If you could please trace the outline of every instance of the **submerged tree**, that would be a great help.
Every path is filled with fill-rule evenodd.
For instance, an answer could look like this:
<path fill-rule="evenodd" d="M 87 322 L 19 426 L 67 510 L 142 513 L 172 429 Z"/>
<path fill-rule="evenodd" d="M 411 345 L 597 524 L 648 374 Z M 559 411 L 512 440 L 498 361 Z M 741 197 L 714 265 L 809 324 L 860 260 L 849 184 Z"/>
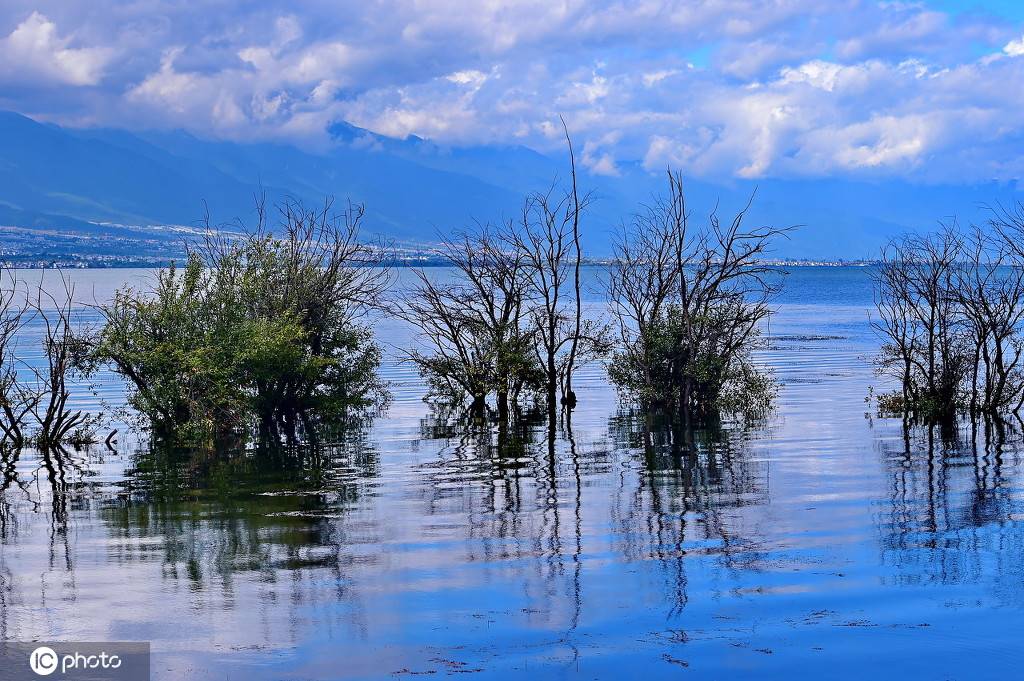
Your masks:
<path fill-rule="evenodd" d="M 895 378 L 901 387 L 897 393 L 880 396 L 881 409 L 927 420 L 952 421 L 960 411 L 991 417 L 1020 413 L 1024 402 L 1024 249 L 1020 245 L 1024 230 L 1024 215 L 1020 206 L 1013 210 L 996 212 L 986 229 L 975 227 L 965 232 L 952 223 L 929 235 L 909 235 L 893 240 L 885 250 L 874 280 L 878 318 L 873 324 L 885 341 L 877 359 L 880 371 Z"/>
<path fill-rule="evenodd" d="M 5 273 L 0 285 L 0 416 L 0 447 L 19 448 L 29 443 L 43 450 L 58 449 L 67 444 L 80 445 L 92 442 L 100 416 L 73 406 L 70 384 L 79 376 L 82 351 L 81 336 L 82 326 L 74 299 L 74 286 L 66 276 L 60 275 L 60 288 L 54 294 L 42 278 L 32 286 L 19 281 L 9 273 Z"/>
<path fill-rule="evenodd" d="M 754 413 L 766 410 L 774 393 L 774 383 L 768 374 L 753 363 L 752 356 L 763 321 L 771 314 L 770 302 L 781 286 L 781 269 L 763 261 L 774 239 L 785 236 L 790 228 L 761 227 L 749 228 L 744 225 L 750 203 L 725 225 L 713 211 L 705 223 L 693 225 L 685 200 L 681 175 L 669 171 L 669 197 L 656 201 L 624 229 L 615 248 L 615 259 L 610 272 L 608 292 L 618 324 L 621 348 L 609 364 L 609 375 L 625 396 L 646 408 L 668 411 L 685 419 L 709 417 L 720 411 Z"/>
<path fill-rule="evenodd" d="M 25 442 L 25 430 L 26 420 L 36 404 L 18 378 L 19 365 L 16 349 L 18 335 L 24 329 L 28 312 L 28 301 L 17 301 L 16 282 L 12 273 L 5 270 L 0 273 L 3 279 L 0 283 L 0 305 L 2 309 L 0 319 L 0 413 L 0 430 L 4 431 L 0 439 L 0 445 L 18 448 Z"/>
<path fill-rule="evenodd" d="M 172 266 L 160 272 L 151 290 L 121 289 L 110 303 L 98 306 L 105 323 L 92 344 L 93 361 L 109 363 L 131 386 L 129 402 L 162 435 L 224 438 L 241 435 L 253 429 L 294 439 L 299 432 L 313 438 L 317 426 L 381 404 L 386 392 L 376 373 L 381 355 L 369 328 L 359 322 L 387 285 L 388 273 L 382 266 L 384 253 L 357 240 L 363 208 L 350 206 L 336 215 L 331 201 L 314 210 L 291 200 L 279 208 L 279 222 L 272 234 L 262 203 L 258 204 L 259 220 L 254 230 L 238 234 L 211 228 L 205 241 L 190 250 L 183 270 Z"/>
<path fill-rule="evenodd" d="M 503 417 L 523 397 L 534 393 L 541 387 L 542 373 L 533 351 L 534 338 L 528 315 L 531 307 L 524 253 L 504 249 L 502 241 L 487 226 L 441 241 L 440 254 L 455 271 L 451 278 L 437 279 L 421 269 L 414 270 L 417 284 L 394 305 L 395 312 L 422 332 L 432 350 L 409 349 L 407 355 L 419 368 L 430 384 L 431 396 L 447 403 L 460 403 L 468 398 L 471 410 L 478 415 L 485 411 L 488 396 L 495 395 L 499 412 Z"/>
<path fill-rule="evenodd" d="M 1019 412 L 1024 401 L 1024 373 L 1021 366 L 1023 340 L 1020 333 L 1024 315 L 1024 264 L 1016 261 L 1018 241 L 1009 234 L 998 230 L 992 235 L 976 227 L 965 241 L 965 254 L 956 279 L 957 295 L 972 344 L 969 374 L 970 387 L 969 408 L 971 412 L 995 415 Z"/>
<path fill-rule="evenodd" d="M 414 350 L 407 353 L 429 380 L 434 396 L 457 402 L 467 399 L 476 413 L 484 412 L 489 395 L 496 399 L 499 415 L 505 416 L 524 399 L 536 397 L 545 404 L 550 421 L 554 421 L 560 404 L 570 411 L 577 402 L 572 380 L 576 367 L 604 353 L 608 347 L 604 325 L 583 315 L 581 217 L 589 199 L 579 194 L 572 143 L 566 131 L 572 182 L 564 192 L 554 188 L 527 196 L 518 217 L 498 228 L 482 227 L 441 243 L 440 256 L 454 268 L 453 279 L 440 281 L 416 271 L 417 283 L 395 307 L 397 314 L 419 328 L 430 343 L 430 352 Z"/>
<path fill-rule="evenodd" d="M 876 305 L 880 315 L 875 327 L 885 339 L 878 360 L 882 370 L 898 376 L 901 382 L 901 400 L 907 411 L 945 417 L 951 416 L 962 402 L 963 381 L 970 371 L 970 348 L 969 329 L 962 314 L 961 297 L 957 287 L 961 257 L 965 254 L 962 236 L 950 225 L 936 233 L 924 236 L 908 235 L 891 242 L 883 252 L 882 261 L 875 275 L 876 289 Z"/>
<path fill-rule="evenodd" d="M 5 271 L 0 274 L 4 278 L 0 283 L 0 349 L 0 429 L 3 433 L 0 437 L 0 446 L 18 448 L 22 446 L 25 440 L 26 421 L 35 405 L 34 396 L 29 393 L 20 379 L 19 373 L 20 365 L 16 344 L 25 324 L 28 313 L 28 302 L 17 300 L 16 280 L 9 272 Z"/>
<path fill-rule="evenodd" d="M 544 372 L 545 396 L 549 420 L 554 421 L 559 402 L 571 411 L 578 401 L 571 382 L 577 366 L 606 353 L 608 349 L 607 329 L 599 322 L 583 315 L 581 269 L 583 261 L 580 228 L 581 217 L 589 204 L 590 197 L 579 193 L 573 146 L 563 119 L 570 162 L 570 187 L 563 192 L 552 189 L 545 193 L 535 193 L 527 197 L 517 220 L 509 222 L 503 236 L 508 248 L 523 254 L 527 281 L 533 302 L 530 314 L 536 338 L 535 351 Z"/>
<path fill-rule="evenodd" d="M 84 349 L 79 328 L 75 321 L 74 285 L 66 278 L 61 277 L 62 289 L 60 297 L 46 291 L 41 282 L 30 304 L 42 329 L 43 360 L 40 366 L 28 365 L 33 378 L 29 394 L 30 410 L 39 426 L 33 440 L 42 449 L 58 448 L 67 442 L 86 443 L 93 441 L 93 430 L 98 418 L 81 409 L 74 409 L 69 402 L 71 396 L 69 381 L 78 373 Z"/>

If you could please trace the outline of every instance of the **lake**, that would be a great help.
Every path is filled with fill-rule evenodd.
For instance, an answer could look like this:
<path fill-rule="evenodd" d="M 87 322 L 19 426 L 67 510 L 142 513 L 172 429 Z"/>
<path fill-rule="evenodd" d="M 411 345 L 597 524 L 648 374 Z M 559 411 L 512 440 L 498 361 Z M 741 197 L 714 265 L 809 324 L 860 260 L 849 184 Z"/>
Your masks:
<path fill-rule="evenodd" d="M 671 447 L 660 427 L 621 408 L 601 366 L 588 366 L 578 378 L 579 407 L 550 449 L 541 424 L 501 430 L 453 424 L 432 417 L 415 370 L 394 360 L 396 349 L 417 341 L 397 320 L 374 319 L 375 332 L 390 351 L 384 370 L 395 398 L 387 413 L 320 449 L 231 458 L 151 453 L 123 434 L 115 452 L 101 445 L 56 463 L 30 450 L 0 463 L 0 640 L 151 640 L 154 679 L 313 679 L 445 676 L 567 678 L 901 678 L 982 679 L 1015 675 L 1018 628 L 1024 623 L 1024 467 L 1014 438 L 905 429 L 901 420 L 872 418 L 868 389 L 885 385 L 868 363 L 878 344 L 869 323 L 872 295 L 868 268 L 793 267 L 768 330 L 770 346 L 758 354 L 782 383 L 776 412 L 764 423 L 694 433 L 692 447 Z M 80 297 L 101 299 L 124 281 L 143 281 L 148 273 L 128 270 L 72 271 Z M 103 375 L 81 403 L 117 405 L 121 390 Z M 600 295 L 593 293 L 587 305 L 601 309 Z"/>

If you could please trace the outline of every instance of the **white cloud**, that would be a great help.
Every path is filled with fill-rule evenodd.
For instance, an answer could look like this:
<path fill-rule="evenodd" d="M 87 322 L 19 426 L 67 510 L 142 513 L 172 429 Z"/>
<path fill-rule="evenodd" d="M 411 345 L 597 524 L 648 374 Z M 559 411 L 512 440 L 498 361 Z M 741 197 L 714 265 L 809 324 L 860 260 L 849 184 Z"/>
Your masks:
<path fill-rule="evenodd" d="M 149 76 L 140 84 L 129 91 L 128 96 L 129 101 L 146 101 L 159 106 L 170 106 L 175 108 L 180 112 L 184 112 L 189 97 L 194 90 L 198 77 L 175 71 L 174 63 L 183 51 L 183 47 L 175 47 L 167 50 L 161 60 L 160 70 Z"/>
<path fill-rule="evenodd" d="M 942 117 L 914 114 L 903 116 L 877 116 L 865 121 L 852 123 L 847 125 L 816 129 L 808 132 L 802 152 L 805 161 L 827 167 L 838 167 L 854 170 L 890 167 L 912 168 L 922 161 L 923 154 L 939 143 L 943 124 Z"/>
<path fill-rule="evenodd" d="M 846 174 L 891 174 L 917 178 L 1016 177 L 1024 171 L 1019 139 L 1024 125 L 1024 92 L 1006 85 L 1024 81 L 1023 45 L 1018 26 L 977 14 L 950 15 L 917 3 L 797 0 L 527 0 L 481 1 L 470 12 L 456 0 L 292 3 L 276 0 L 234 9 L 219 0 L 197 0 L 187 5 L 145 0 L 129 3 L 95 0 L 87 13 L 68 0 L 50 0 L 45 15 L 5 4 L 0 11 L 0 85 L 0 105 L 59 121 L 147 127 L 182 127 L 201 134 L 237 139 L 282 138 L 313 145 L 329 143 L 325 127 L 339 119 L 397 138 L 412 134 L 451 144 L 522 143 L 543 151 L 562 148 L 561 113 L 582 149 L 581 162 L 590 172 L 614 174 L 636 160 L 659 172 L 669 162 L 694 175 L 751 177 Z M 68 85 L 88 85 L 92 96 L 74 96 Z M 31 5 L 30 0 L 10 0 L 11 5 Z M 990 56 L 977 59 L 979 44 Z"/>
<path fill-rule="evenodd" d="M 949 16 L 945 13 L 927 10 L 921 6 L 890 4 L 885 6 L 889 11 L 879 25 L 873 26 L 871 30 L 841 41 L 836 46 L 836 54 L 843 58 L 858 59 L 874 55 L 880 52 L 892 52 L 901 53 L 909 47 L 919 50 L 933 49 L 941 45 L 940 36 L 948 26 Z"/>
<path fill-rule="evenodd" d="M 741 79 L 757 79 L 785 64 L 797 63 L 822 52 L 823 46 L 813 41 L 796 41 L 791 43 L 760 39 L 739 43 L 731 44 L 722 49 L 715 59 L 716 65 L 725 74 Z"/>
<path fill-rule="evenodd" d="M 1024 36 L 1023 36 L 1015 40 L 1010 41 L 1004 46 L 1003 50 L 1006 55 L 1013 57 L 1024 56 Z"/>
<path fill-rule="evenodd" d="M 836 82 L 840 74 L 846 68 L 858 68 L 856 67 L 844 67 L 839 64 L 819 60 L 815 60 L 792 68 L 782 68 L 781 77 L 785 83 L 806 83 L 812 86 L 831 92 L 835 88 Z"/>
<path fill-rule="evenodd" d="M 475 69 L 468 69 L 470 70 L 457 71 L 446 76 L 447 80 L 457 84 L 469 86 L 475 88 L 480 88 L 487 79 L 487 74 Z"/>
<path fill-rule="evenodd" d="M 620 131 L 612 131 L 605 134 L 598 139 L 588 140 L 584 145 L 581 157 L 582 164 L 594 174 L 608 176 L 619 176 L 621 173 L 611 152 L 606 149 L 610 147 L 614 147 L 622 137 Z"/>
<path fill-rule="evenodd" d="M 34 12 L 12 30 L 6 38 L 0 39 L 0 81 L 42 84 L 38 80 L 54 84 L 80 86 L 96 85 L 102 77 L 104 69 L 114 54 L 112 49 L 101 47 L 71 47 L 72 42 L 69 38 L 59 36 L 56 24 L 38 12 Z"/>
<path fill-rule="evenodd" d="M 610 85 L 607 78 L 597 73 L 593 73 L 589 80 L 571 82 L 565 92 L 558 98 L 557 103 L 563 107 L 573 107 L 583 105 L 593 105 L 608 96 L 610 92 Z"/>
<path fill-rule="evenodd" d="M 664 69 L 642 74 L 642 80 L 645 87 L 649 88 L 653 87 L 667 78 L 668 78 L 679 73 L 679 69 Z"/>

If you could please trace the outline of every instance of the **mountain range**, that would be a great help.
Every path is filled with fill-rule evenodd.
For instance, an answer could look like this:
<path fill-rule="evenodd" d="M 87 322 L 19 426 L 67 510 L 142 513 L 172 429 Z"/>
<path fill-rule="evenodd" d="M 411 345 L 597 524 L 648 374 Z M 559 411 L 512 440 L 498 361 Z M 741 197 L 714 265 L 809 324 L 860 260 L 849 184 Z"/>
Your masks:
<path fill-rule="evenodd" d="M 441 234 L 477 221 L 500 221 L 514 215 L 525 194 L 544 189 L 567 174 L 567 159 L 547 156 L 518 145 L 450 148 L 418 138 L 392 139 L 340 122 L 329 129 L 332 143 L 324 150 L 309 150 L 282 143 L 203 140 L 182 131 L 129 132 L 122 130 L 59 127 L 10 112 L 0 112 L 0 225 L 76 235 L 171 237 L 166 225 L 191 226 L 208 211 L 215 222 L 253 219 L 255 193 L 264 192 L 272 203 L 288 196 L 307 202 L 321 202 L 328 196 L 365 204 L 367 232 L 409 247 L 429 246 Z M 873 258 L 887 239 L 903 231 L 926 228 L 955 215 L 963 222 L 984 221 L 986 205 L 1007 204 L 1024 198 L 1017 183 L 989 183 L 977 185 L 923 185 L 901 180 L 868 181 L 833 178 L 711 181 L 687 179 L 687 202 L 698 216 L 719 204 L 723 216 L 739 208 L 756 188 L 751 222 L 801 226 L 774 251 L 778 257 L 835 260 Z M 581 173 L 581 186 L 593 192 L 594 201 L 584 224 L 587 250 L 595 256 L 610 255 L 615 229 L 661 190 L 665 174 L 646 170 L 640 162 L 624 162 L 615 177 Z"/>

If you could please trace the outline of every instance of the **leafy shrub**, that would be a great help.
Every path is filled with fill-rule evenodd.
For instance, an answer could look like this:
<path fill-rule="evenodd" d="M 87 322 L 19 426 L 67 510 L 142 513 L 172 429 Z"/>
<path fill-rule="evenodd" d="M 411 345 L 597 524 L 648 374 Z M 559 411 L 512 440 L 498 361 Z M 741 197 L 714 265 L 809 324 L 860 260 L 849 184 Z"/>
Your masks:
<path fill-rule="evenodd" d="M 301 433 L 313 435 L 318 424 L 331 422 L 384 405 L 387 390 L 376 374 L 381 355 L 369 329 L 358 321 L 387 283 L 387 271 L 369 266 L 381 264 L 377 252 L 356 241 L 362 208 L 350 208 L 339 217 L 332 217 L 329 202 L 321 211 L 308 211 L 293 203 L 282 207 L 281 237 L 268 234 L 262 212 L 258 230 L 239 236 L 213 231 L 201 246 L 192 250 L 183 269 L 172 265 L 160 272 L 152 290 L 122 289 L 101 309 L 106 321 L 93 343 L 92 361 L 109 363 L 130 385 L 129 401 L 158 434 L 188 439 L 228 439 L 256 430 L 293 439 Z"/>

